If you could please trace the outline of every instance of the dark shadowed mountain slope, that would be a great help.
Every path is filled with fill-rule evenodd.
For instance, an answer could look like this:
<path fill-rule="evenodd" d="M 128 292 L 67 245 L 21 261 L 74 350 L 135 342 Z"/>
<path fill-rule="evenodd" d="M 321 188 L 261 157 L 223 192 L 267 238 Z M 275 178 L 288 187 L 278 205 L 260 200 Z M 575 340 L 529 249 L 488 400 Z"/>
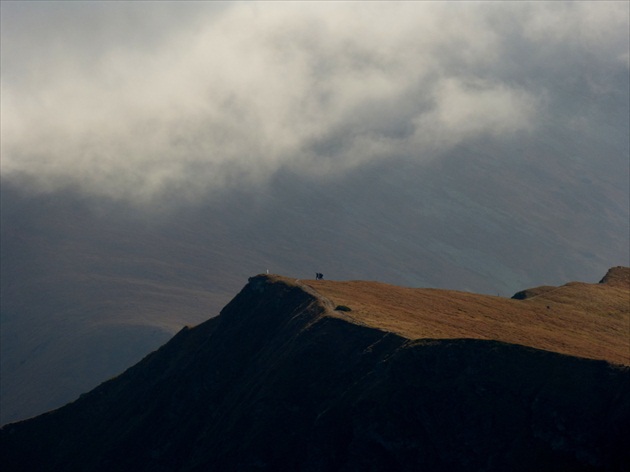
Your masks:
<path fill-rule="evenodd" d="M 395 287 L 369 283 L 302 282 L 274 276 L 256 276 L 218 316 L 198 326 L 180 331 L 171 341 L 120 376 L 105 383 L 65 407 L 30 420 L 5 426 L 2 430 L 2 471 L 233 471 L 266 470 L 271 471 L 560 470 L 624 470 L 630 459 L 626 446 L 630 433 L 630 369 L 604 360 L 588 359 L 498 340 L 506 333 L 493 319 L 496 297 L 481 296 L 464 304 L 454 298 L 452 307 L 444 300 L 460 293 L 437 290 L 402 297 Z M 527 334 L 529 323 L 550 334 L 569 327 L 566 319 L 549 328 L 550 319 L 522 310 L 504 317 L 530 317 L 515 329 Z M 433 339 L 420 339 L 413 333 L 410 307 L 424 296 L 424 303 L 416 306 L 416 325 L 428 324 L 428 311 L 444 314 L 428 327 L 429 333 L 443 332 Z M 486 334 L 455 335 L 467 326 L 468 315 L 487 328 Z M 573 296 L 575 305 L 592 303 L 589 290 Z M 527 306 L 527 300 L 509 300 L 511 306 Z M 397 334 L 383 324 L 394 325 L 397 316 L 400 324 Z M 340 299 L 351 311 L 336 311 Z M 568 339 L 558 332 L 557 347 Z M 605 331 L 613 327 L 601 318 Z M 458 316 L 449 314 L 472 307 Z M 614 315 L 628 318 L 628 311 Z M 479 310 L 483 300 L 488 310 Z M 490 329 L 498 330 L 493 340 Z M 582 315 L 573 324 L 582 324 Z"/>

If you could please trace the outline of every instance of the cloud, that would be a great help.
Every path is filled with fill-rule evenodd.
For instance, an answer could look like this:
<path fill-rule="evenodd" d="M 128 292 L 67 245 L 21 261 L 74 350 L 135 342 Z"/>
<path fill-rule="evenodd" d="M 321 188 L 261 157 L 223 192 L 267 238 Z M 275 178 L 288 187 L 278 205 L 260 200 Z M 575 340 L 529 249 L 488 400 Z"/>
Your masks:
<path fill-rule="evenodd" d="M 628 4 L 604 2 L 500 4 L 446 2 L 394 3 L 186 3 L 182 3 L 72 2 L 18 3 L 2 2 L 2 175 L 26 177 L 47 190 L 68 184 L 92 193 L 120 198 L 150 199 L 166 190 L 192 196 L 218 188 L 263 180 L 284 165 L 317 175 L 344 172 L 371 161 L 399 156 L 430 159 L 469 139 L 485 136 L 498 139 L 533 131 L 549 109 L 554 84 L 564 77 L 586 74 L 593 90 L 610 88 L 609 77 L 600 71 L 627 69 Z"/>

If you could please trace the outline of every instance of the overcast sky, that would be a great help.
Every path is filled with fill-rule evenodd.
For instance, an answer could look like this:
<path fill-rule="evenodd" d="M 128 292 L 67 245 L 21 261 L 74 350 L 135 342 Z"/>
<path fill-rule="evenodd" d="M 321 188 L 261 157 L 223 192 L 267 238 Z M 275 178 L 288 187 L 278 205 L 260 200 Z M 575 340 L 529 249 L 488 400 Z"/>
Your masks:
<path fill-rule="evenodd" d="M 228 3 L 206 2 L 1 2 L 1 63 L 2 178 L 26 177 L 37 188 L 52 189 L 70 185 L 95 194 L 134 199 L 148 199 L 167 189 L 200 196 L 209 189 L 265 180 L 283 165 L 316 177 L 347 172 L 370 161 L 406 156 L 418 159 L 434 159 L 466 140 L 483 136 L 505 139 L 525 133 L 533 135 L 550 120 L 569 119 L 578 132 L 591 126 L 589 115 L 570 116 L 557 113 L 561 88 L 578 76 L 587 94 L 627 94 L 629 7 L 628 2 L 316 2 Z"/>

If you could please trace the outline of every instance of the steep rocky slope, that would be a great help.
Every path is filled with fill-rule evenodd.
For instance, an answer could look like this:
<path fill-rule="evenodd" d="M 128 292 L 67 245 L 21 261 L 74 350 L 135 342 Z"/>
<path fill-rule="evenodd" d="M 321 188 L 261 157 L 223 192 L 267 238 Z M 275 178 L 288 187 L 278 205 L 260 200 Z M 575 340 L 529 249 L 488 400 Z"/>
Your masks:
<path fill-rule="evenodd" d="M 514 323 L 514 318 L 527 315 L 527 299 L 498 302 L 496 297 L 476 296 L 456 292 L 411 290 L 369 283 L 302 282 L 274 276 L 257 276 L 226 306 L 219 317 L 179 332 L 171 341 L 133 367 L 61 409 L 29 420 L 5 426 L 1 431 L 2 455 L 0 465 L 4 471 L 225 471 L 266 470 L 271 471 L 560 470 L 624 470 L 630 458 L 625 446 L 630 435 L 630 369 L 609 353 L 579 357 L 554 352 L 549 340 L 543 349 L 527 346 L 534 324 L 549 335 L 566 321 L 544 328 L 553 317 L 542 317 L 537 305 L 525 323 Z M 506 343 L 496 312 L 508 306 L 514 311 L 503 315 L 522 337 Z M 574 302 L 575 306 L 596 306 L 589 285 Z M 466 316 L 486 328 L 467 335 Z M 576 329 L 588 317 L 577 310 Z M 621 306 L 610 319 L 628 316 Z M 570 340 L 557 333 L 560 348 Z M 342 301 L 351 311 L 334 310 Z M 609 318 L 593 313 L 604 326 Z M 602 290 L 619 288 L 602 283 Z M 614 322 L 603 331 L 616 330 Z M 439 312 L 442 316 L 428 323 Z"/>

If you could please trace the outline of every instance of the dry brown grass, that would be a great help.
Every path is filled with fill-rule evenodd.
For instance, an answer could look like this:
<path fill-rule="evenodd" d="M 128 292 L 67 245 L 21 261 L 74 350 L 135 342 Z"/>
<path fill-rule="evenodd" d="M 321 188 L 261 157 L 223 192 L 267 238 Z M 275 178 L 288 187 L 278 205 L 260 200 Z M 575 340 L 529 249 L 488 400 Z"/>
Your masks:
<path fill-rule="evenodd" d="M 436 338 L 468 338 L 497 340 L 575 356 L 606 360 L 612 363 L 630 365 L 630 287 L 627 282 L 629 268 L 618 268 L 622 275 L 612 278 L 614 282 L 591 284 L 574 282 L 545 291 L 535 297 L 519 300 L 447 290 L 406 288 L 374 282 L 355 281 L 339 282 L 323 280 L 301 282 L 332 302 L 333 306 L 345 305 L 351 308 L 350 312 L 333 311 L 330 315 L 356 323 L 395 333 L 409 339 Z"/>

